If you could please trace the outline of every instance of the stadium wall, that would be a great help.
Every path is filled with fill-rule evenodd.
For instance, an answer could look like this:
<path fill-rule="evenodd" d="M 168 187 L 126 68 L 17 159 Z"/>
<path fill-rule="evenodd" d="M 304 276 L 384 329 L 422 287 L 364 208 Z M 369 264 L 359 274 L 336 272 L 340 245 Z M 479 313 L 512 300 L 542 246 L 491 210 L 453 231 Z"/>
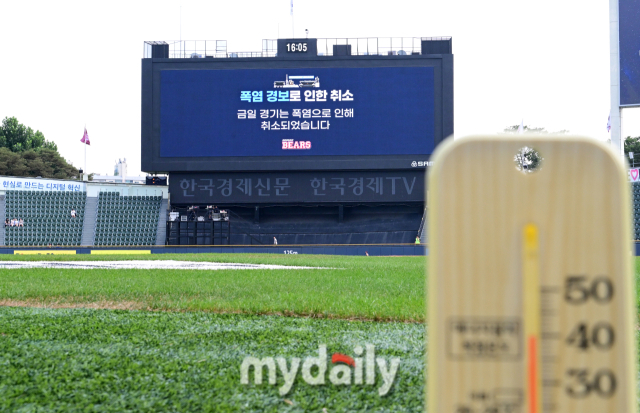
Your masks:
<path fill-rule="evenodd" d="M 156 246 L 144 249 L 138 248 L 117 247 L 111 248 L 56 248 L 43 250 L 42 248 L 22 248 L 0 247 L 0 254 L 15 254 L 24 251 L 40 251 L 43 255 L 48 254 L 55 255 L 58 250 L 71 251 L 75 254 L 92 254 L 92 251 L 99 251 L 116 253 L 121 250 L 130 253 L 137 251 L 141 253 L 160 254 L 195 253 L 256 253 L 289 254 L 338 255 L 347 255 L 352 256 L 365 255 L 366 251 L 371 256 L 405 256 L 428 255 L 428 247 L 424 245 L 411 245 L 405 244 L 385 245 L 375 244 L 373 245 L 361 245 L 303 246 L 297 245 L 287 246 L 283 245 L 275 246 L 231 246 L 209 247 L 160 247 Z M 640 256 L 640 242 L 635 242 L 633 250 L 636 256 Z"/>
<path fill-rule="evenodd" d="M 94 254 L 98 252 L 107 252 L 115 254 L 122 250 L 129 254 L 137 251 L 141 253 L 160 254 L 197 253 L 255 253 L 288 254 L 337 255 L 362 256 L 367 253 L 371 256 L 407 256 L 428 255 L 428 246 L 422 245 L 400 244 L 371 244 L 369 245 L 288 245 L 240 246 L 198 247 L 193 246 L 179 247 L 169 246 L 165 247 L 135 248 L 122 247 L 106 248 L 57 248 L 49 249 L 0 247 L 0 254 L 18 254 L 24 251 L 39 251 L 44 255 L 49 254 L 54 255 L 60 251 L 70 251 L 74 254 Z M 633 250 L 636 256 L 640 256 L 640 242 L 635 242 Z"/>
<path fill-rule="evenodd" d="M 8 247 L 0 248 L 0 254 L 39 254 L 43 255 L 72 254 L 76 255 L 87 254 L 162 254 L 227 253 L 262 253 L 292 255 L 300 254 L 329 255 L 366 256 L 367 252 L 371 256 L 418 256 L 428 254 L 428 249 L 424 245 L 406 244 L 375 244 L 371 245 L 301 245 L 236 246 L 202 247 L 189 246 L 183 247 L 169 247 L 131 248 L 125 247 L 103 248 L 90 248 L 86 247 L 74 248 L 14 248 Z"/>

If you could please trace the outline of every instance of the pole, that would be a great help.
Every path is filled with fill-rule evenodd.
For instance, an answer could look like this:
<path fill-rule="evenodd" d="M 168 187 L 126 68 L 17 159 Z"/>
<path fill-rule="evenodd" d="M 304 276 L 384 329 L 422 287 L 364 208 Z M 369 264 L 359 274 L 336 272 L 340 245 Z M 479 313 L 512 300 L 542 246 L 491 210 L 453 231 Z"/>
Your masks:
<path fill-rule="evenodd" d="M 619 43 L 619 7 L 618 0 L 609 0 L 610 38 L 610 105 L 611 129 L 610 134 L 612 148 L 618 155 L 623 157 L 623 144 L 621 136 L 621 121 L 620 94 L 620 76 Z"/>
<path fill-rule="evenodd" d="M 86 159 L 86 148 L 87 144 L 86 139 L 84 143 L 83 141 L 84 149 L 84 166 L 82 179 L 84 182 L 84 174 L 87 174 L 87 169 L 86 164 L 87 166 Z M 86 135 L 86 123 L 84 129 Z"/>

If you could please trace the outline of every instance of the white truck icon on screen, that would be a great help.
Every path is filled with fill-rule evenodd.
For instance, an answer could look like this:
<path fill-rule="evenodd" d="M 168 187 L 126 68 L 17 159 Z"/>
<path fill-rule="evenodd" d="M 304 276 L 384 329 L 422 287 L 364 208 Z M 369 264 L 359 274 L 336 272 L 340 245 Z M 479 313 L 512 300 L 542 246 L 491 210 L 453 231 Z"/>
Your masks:
<path fill-rule="evenodd" d="M 291 76 L 285 75 L 285 81 L 274 81 L 274 88 L 283 88 L 287 89 L 298 88 L 316 88 L 320 87 L 319 77 L 315 76 Z M 296 84 L 295 80 L 300 81 Z"/>

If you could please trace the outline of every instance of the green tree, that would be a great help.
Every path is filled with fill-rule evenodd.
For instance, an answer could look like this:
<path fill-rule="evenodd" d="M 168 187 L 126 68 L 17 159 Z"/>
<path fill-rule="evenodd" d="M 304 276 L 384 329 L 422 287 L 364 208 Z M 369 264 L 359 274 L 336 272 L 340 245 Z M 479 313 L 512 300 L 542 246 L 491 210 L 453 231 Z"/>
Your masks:
<path fill-rule="evenodd" d="M 78 169 L 69 163 L 55 151 L 50 149 L 42 149 L 36 152 L 37 154 L 44 164 L 51 168 L 51 173 L 48 177 L 63 179 L 75 179 L 78 175 Z M 39 175 L 44 177 L 44 175 Z"/>
<path fill-rule="evenodd" d="M 0 175 L 17 176 L 26 176 L 27 170 L 26 164 L 24 159 L 18 154 L 11 151 L 7 148 L 0 148 Z"/>
<path fill-rule="evenodd" d="M 34 132 L 31 128 L 22 124 L 14 117 L 5 117 L 0 128 L 0 147 L 5 147 L 9 149 L 13 152 L 21 152 L 31 150 L 38 150 L 42 148 L 58 151 L 57 145 L 53 142 L 46 140 L 42 132 L 38 130 Z"/>
<path fill-rule="evenodd" d="M 0 175 L 19 176 L 27 176 L 47 178 L 72 179 L 78 177 L 78 170 L 58 154 L 58 146 L 53 142 L 46 140 L 43 133 L 32 129 L 22 124 L 14 117 L 5 117 L 0 128 Z"/>
<path fill-rule="evenodd" d="M 78 171 L 75 167 L 59 155 L 57 146 L 54 142 L 46 140 L 42 132 L 33 130 L 18 122 L 16 117 L 5 117 L 0 128 L 0 175 L 36 177 L 66 179 L 72 179 L 78 177 Z"/>
<path fill-rule="evenodd" d="M 30 176 L 53 177 L 54 173 L 52 166 L 46 163 L 39 155 L 39 153 L 32 150 L 21 153 L 23 159 L 24 159 L 27 170 L 26 176 Z"/>
<path fill-rule="evenodd" d="M 634 158 L 637 153 L 639 157 L 640 155 L 640 137 L 633 137 L 629 136 L 625 138 L 624 143 L 624 150 L 625 156 L 628 156 L 629 151 L 630 152 L 634 152 Z"/>
<path fill-rule="evenodd" d="M 44 142 L 44 135 L 39 131 L 34 132 L 32 129 L 18 122 L 18 121 L 15 117 L 7 118 L 6 116 L 2 123 L 3 146 L 8 148 L 14 152 L 20 152 L 31 149 L 35 149 L 41 147 Z"/>
<path fill-rule="evenodd" d="M 54 142 L 45 140 L 41 147 L 44 149 L 48 149 L 58 152 L 58 148 L 56 144 Z"/>
<path fill-rule="evenodd" d="M 38 151 L 31 150 L 20 153 L 11 152 L 8 148 L 0 148 L 0 175 L 49 178 L 66 179 L 74 179 L 78 177 L 78 170 L 61 157 L 57 152 L 49 149 L 42 149 Z"/>

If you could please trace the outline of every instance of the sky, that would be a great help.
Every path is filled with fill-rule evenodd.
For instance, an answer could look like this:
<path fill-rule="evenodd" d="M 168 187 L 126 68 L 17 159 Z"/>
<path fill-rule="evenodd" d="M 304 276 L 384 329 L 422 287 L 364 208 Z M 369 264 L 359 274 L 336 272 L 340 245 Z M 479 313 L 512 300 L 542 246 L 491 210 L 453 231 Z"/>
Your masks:
<path fill-rule="evenodd" d="M 0 1 L 2 56 L 0 63 L 0 118 L 15 116 L 20 122 L 37 130 L 56 143 L 62 156 L 78 167 L 84 166 L 84 148 L 80 142 L 85 124 L 92 144 L 87 149 L 87 171 L 101 174 L 112 174 L 116 159 L 127 158 L 129 175 L 145 175 L 140 169 L 140 149 L 141 63 L 144 40 L 227 40 L 228 51 L 261 51 L 262 40 L 293 36 L 304 37 L 306 28 L 311 38 L 406 37 L 452 36 L 454 59 L 454 127 L 456 137 L 481 133 L 496 133 L 511 125 L 523 124 L 553 131 L 564 129 L 601 140 L 609 139 L 606 127 L 610 104 L 608 1 L 544 0 L 531 1 L 489 0 L 482 2 L 475 0 L 398 0 L 383 2 L 344 0 L 294 0 L 293 25 L 290 13 L 290 0 L 246 0 L 224 1 L 177 0 L 169 1 L 34 1 Z M 624 109 L 622 124 L 622 136 L 640 136 L 640 109 Z"/>

